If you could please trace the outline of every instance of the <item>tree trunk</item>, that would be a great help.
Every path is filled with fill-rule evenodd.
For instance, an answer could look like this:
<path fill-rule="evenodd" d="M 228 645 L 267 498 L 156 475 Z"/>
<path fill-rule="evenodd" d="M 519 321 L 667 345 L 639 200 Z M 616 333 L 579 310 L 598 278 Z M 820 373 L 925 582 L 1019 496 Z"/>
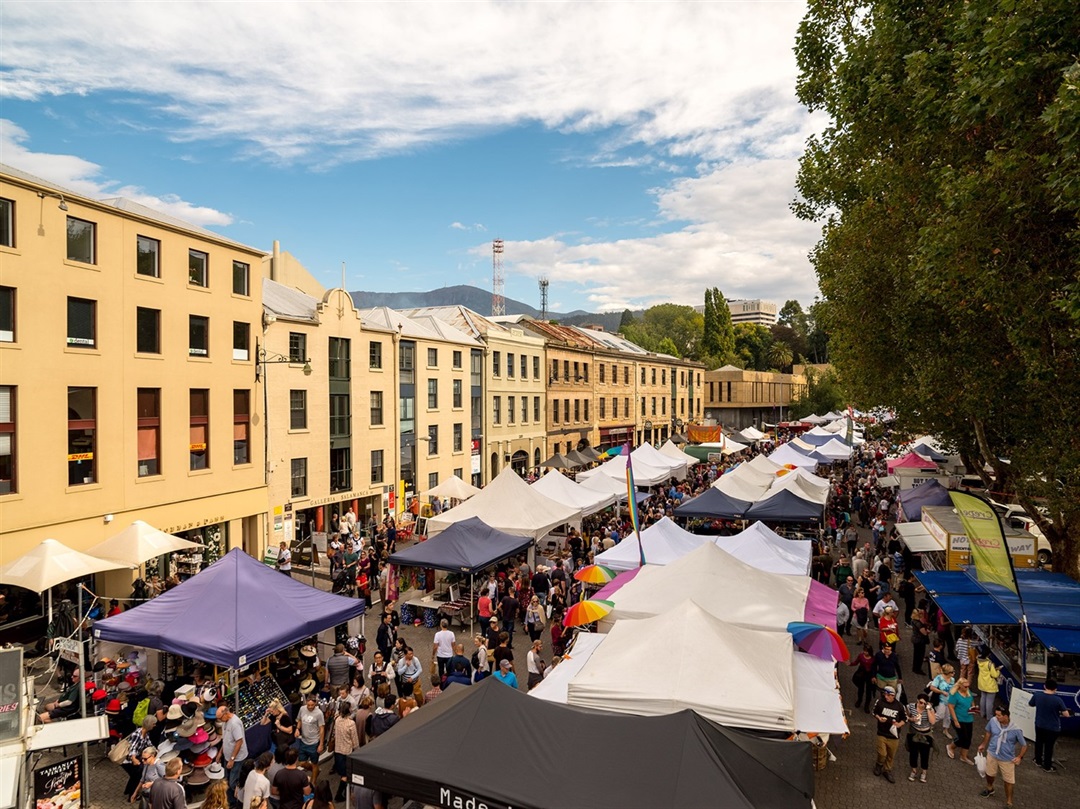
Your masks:
<path fill-rule="evenodd" d="M 981 419 L 972 420 L 980 452 L 984 460 L 984 466 L 988 464 L 993 470 L 995 481 L 994 492 L 1002 494 L 1010 492 L 1012 488 L 1008 467 L 1000 461 L 996 453 L 992 451 L 986 435 L 985 426 Z M 982 478 L 983 473 L 980 469 L 979 473 Z"/>

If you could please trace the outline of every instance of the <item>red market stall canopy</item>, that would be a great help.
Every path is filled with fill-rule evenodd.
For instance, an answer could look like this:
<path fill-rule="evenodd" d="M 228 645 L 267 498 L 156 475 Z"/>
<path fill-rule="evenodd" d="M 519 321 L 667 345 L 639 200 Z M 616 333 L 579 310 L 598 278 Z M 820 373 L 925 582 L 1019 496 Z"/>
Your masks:
<path fill-rule="evenodd" d="M 229 668 L 240 668 L 365 612 L 365 601 L 326 593 L 275 571 L 236 547 L 219 560 L 185 582 L 155 598 L 121 614 L 95 623 L 94 638 L 118 643 L 156 649 Z"/>
<path fill-rule="evenodd" d="M 895 469 L 899 468 L 932 469 L 936 469 L 937 465 L 933 462 L 921 456 L 914 452 L 910 452 L 898 459 L 887 460 L 887 470 L 890 475 Z"/>
<path fill-rule="evenodd" d="M 640 806 L 722 806 L 728 809 L 759 807 L 811 807 L 813 790 L 810 747 L 804 743 L 766 739 L 722 727 L 687 709 L 667 716 L 642 717 L 586 711 L 535 699 L 490 678 L 472 687 L 455 687 L 348 757 L 349 777 L 373 789 L 439 806 L 486 806 L 490 809 L 586 806 L 596 809 L 621 809 Z M 559 743 L 564 739 L 587 740 L 589 767 L 581 767 L 582 745 Z"/>

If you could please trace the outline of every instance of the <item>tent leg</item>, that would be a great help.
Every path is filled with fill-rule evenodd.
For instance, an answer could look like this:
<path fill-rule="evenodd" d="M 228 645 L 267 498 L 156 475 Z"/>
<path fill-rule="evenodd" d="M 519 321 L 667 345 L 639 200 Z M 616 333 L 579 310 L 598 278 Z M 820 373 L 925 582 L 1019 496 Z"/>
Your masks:
<path fill-rule="evenodd" d="M 234 712 L 239 714 L 240 708 L 240 698 L 238 684 L 238 673 L 235 668 L 230 668 L 229 673 L 229 677 L 230 685 L 233 691 L 234 699 Z"/>
<path fill-rule="evenodd" d="M 475 604 L 474 581 L 474 573 L 470 573 L 470 602 L 469 606 L 470 624 L 470 638 L 473 634 L 473 623 L 474 625 L 473 606 Z"/>

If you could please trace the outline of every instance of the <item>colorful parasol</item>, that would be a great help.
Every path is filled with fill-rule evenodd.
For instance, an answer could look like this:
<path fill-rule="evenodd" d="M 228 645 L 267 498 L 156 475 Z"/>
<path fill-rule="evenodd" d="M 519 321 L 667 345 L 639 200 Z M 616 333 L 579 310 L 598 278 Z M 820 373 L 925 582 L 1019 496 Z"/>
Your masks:
<path fill-rule="evenodd" d="M 806 622 L 790 622 L 787 626 L 787 630 L 792 636 L 797 646 L 804 651 L 825 660 L 833 659 L 842 662 L 849 660 L 849 652 L 846 644 L 836 631 L 824 625 Z"/>
<path fill-rule="evenodd" d="M 614 601 L 606 600 L 585 600 L 572 605 L 567 611 L 563 620 L 564 627 L 575 627 L 595 622 L 609 614 L 615 607 Z"/>
<path fill-rule="evenodd" d="M 574 573 L 574 578 L 579 581 L 589 584 L 601 585 L 611 581 L 616 575 L 615 571 L 601 565 L 592 564 L 582 567 Z"/>

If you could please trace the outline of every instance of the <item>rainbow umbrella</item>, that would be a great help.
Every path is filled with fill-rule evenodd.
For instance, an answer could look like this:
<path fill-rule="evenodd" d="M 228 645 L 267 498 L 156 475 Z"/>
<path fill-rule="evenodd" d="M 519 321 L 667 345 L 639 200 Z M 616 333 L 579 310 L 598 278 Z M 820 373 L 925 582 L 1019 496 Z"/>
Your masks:
<path fill-rule="evenodd" d="M 787 626 L 787 630 L 792 636 L 797 646 L 806 652 L 825 660 L 836 660 L 842 662 L 849 660 L 849 652 L 846 644 L 836 631 L 824 625 L 806 622 L 790 622 Z"/>
<path fill-rule="evenodd" d="M 574 578 L 579 581 L 589 584 L 601 585 L 609 582 L 616 577 L 615 571 L 601 565 L 592 564 L 582 567 L 574 573 Z"/>
<path fill-rule="evenodd" d="M 572 605 L 567 611 L 563 620 L 564 627 L 575 627 L 595 622 L 609 614 L 615 607 L 614 602 L 609 600 L 585 600 Z"/>

